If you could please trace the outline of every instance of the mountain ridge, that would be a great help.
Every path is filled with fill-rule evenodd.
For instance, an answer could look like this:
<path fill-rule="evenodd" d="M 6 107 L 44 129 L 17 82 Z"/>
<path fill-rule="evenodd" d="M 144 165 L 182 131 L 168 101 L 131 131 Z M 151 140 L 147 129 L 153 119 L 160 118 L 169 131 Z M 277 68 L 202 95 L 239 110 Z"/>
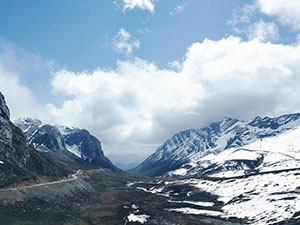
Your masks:
<path fill-rule="evenodd" d="M 97 168 L 106 168 L 116 170 L 120 170 L 115 166 L 114 166 L 108 158 L 104 155 L 100 141 L 86 130 L 74 127 L 70 128 L 65 126 L 48 124 L 43 123 L 39 119 L 24 118 L 14 119 L 14 123 L 21 128 L 28 138 L 30 144 L 43 154 L 66 165 L 76 168 L 86 167 Z"/>
<path fill-rule="evenodd" d="M 205 127 L 198 129 L 189 129 L 180 132 L 174 135 L 157 148 L 155 152 L 139 165 L 130 171 L 131 172 L 143 175 L 154 176 L 160 176 L 169 172 L 180 169 L 184 165 L 195 163 L 196 160 L 191 160 L 195 158 L 199 159 L 209 154 L 216 154 L 231 148 L 238 148 L 261 139 L 278 135 L 292 128 L 300 125 L 300 113 L 295 113 L 293 114 L 288 114 L 277 117 L 262 117 L 258 116 L 248 121 L 240 120 L 228 117 L 227 117 L 220 121 L 214 122 Z"/>

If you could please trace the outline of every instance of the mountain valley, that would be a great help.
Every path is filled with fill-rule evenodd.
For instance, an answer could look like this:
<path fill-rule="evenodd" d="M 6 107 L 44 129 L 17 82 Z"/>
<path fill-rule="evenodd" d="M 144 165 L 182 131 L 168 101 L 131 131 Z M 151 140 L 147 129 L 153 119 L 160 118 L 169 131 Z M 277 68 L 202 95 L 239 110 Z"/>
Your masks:
<path fill-rule="evenodd" d="M 229 118 L 200 129 L 192 129 L 178 133 L 159 147 L 155 153 L 131 172 L 136 174 L 121 171 L 104 156 L 100 141 L 86 130 L 42 123 L 41 121 L 28 118 L 14 120 L 14 125 L 10 120 L 9 110 L 1 93 L 0 98 L 0 179 L 1 183 L 0 194 L 0 224 L 11 225 L 132 225 L 142 224 L 155 225 L 242 225 L 246 224 L 261 225 L 265 224 L 284 225 L 299 225 L 300 213 L 300 114 L 290 114 L 275 118 L 257 117 L 247 122 Z"/>

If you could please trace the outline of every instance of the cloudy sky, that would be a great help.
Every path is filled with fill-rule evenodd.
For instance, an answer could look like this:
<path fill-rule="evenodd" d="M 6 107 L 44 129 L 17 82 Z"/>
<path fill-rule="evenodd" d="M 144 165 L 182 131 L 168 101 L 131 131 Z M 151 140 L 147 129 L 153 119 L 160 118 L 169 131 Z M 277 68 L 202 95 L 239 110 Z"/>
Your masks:
<path fill-rule="evenodd" d="M 199 128 L 214 121 L 230 116 L 246 120 L 257 115 L 272 116 L 300 111 L 300 0 L 294 0 L 114 0 L 53 0 L 49 1 L 29 0 L 0 0 L 0 89 L 6 97 L 13 118 L 22 117 L 39 118 L 45 122 L 85 128 L 102 141 L 104 152 L 117 165 L 141 162 L 165 140 L 180 130 L 191 128 Z"/>

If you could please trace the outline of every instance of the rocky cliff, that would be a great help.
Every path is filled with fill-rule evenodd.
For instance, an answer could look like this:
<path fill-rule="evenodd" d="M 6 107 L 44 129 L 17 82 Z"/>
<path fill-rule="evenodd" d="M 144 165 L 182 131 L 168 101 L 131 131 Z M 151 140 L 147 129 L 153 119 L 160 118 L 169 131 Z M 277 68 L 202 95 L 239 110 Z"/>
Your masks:
<path fill-rule="evenodd" d="M 26 180 L 33 180 L 40 176 L 56 177 L 61 176 L 66 176 L 69 172 L 66 168 L 61 165 L 57 164 L 50 160 L 44 157 L 37 151 L 29 145 L 26 137 L 21 130 L 12 123 L 10 119 L 10 113 L 5 101 L 4 96 L 0 92 L 0 186 L 7 185 Z"/>

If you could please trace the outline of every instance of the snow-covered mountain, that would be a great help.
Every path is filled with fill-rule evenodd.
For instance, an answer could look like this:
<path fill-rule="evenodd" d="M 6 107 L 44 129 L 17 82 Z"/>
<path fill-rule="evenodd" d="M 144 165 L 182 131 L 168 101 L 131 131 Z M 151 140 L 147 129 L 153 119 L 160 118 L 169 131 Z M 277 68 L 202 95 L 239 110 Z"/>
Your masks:
<path fill-rule="evenodd" d="M 67 165 L 76 167 L 82 165 L 93 166 L 118 170 L 103 153 L 100 141 L 86 130 L 85 129 L 73 128 L 42 123 L 40 120 L 28 118 L 21 118 L 13 121 L 15 125 L 22 129 L 28 138 L 30 144 L 34 146 L 37 150 L 50 157 L 58 161 Z"/>
<path fill-rule="evenodd" d="M 170 176 L 175 175 L 198 174 L 211 175 L 221 177 L 231 177 L 255 172 L 276 171 L 296 168 L 300 168 L 300 127 L 296 127 L 283 133 L 273 137 L 267 137 L 256 141 L 241 148 L 231 148 L 216 154 L 212 153 L 202 157 L 196 155 L 191 158 L 191 162 L 184 165 L 179 169 L 171 171 L 167 174 Z"/>
<path fill-rule="evenodd" d="M 280 163 L 285 164 L 280 167 L 294 164 L 298 165 L 297 139 L 294 138 L 297 132 L 299 132 L 297 128 L 300 124 L 300 114 L 288 114 L 276 118 L 264 117 L 265 118 L 257 117 L 249 121 L 245 121 L 229 118 L 213 123 L 206 127 L 199 129 L 191 129 L 177 133 L 156 150 L 156 152 L 149 157 L 131 172 L 150 176 L 173 175 L 192 175 L 196 174 L 209 175 L 224 172 L 242 172 L 269 167 L 279 167 Z M 286 139 L 290 140 L 293 144 L 294 148 L 290 148 L 289 153 L 285 153 L 288 143 Z M 291 136 L 280 136 L 293 128 L 296 129 L 286 134 Z M 282 145 L 270 143 L 277 143 L 275 139 Z"/>

